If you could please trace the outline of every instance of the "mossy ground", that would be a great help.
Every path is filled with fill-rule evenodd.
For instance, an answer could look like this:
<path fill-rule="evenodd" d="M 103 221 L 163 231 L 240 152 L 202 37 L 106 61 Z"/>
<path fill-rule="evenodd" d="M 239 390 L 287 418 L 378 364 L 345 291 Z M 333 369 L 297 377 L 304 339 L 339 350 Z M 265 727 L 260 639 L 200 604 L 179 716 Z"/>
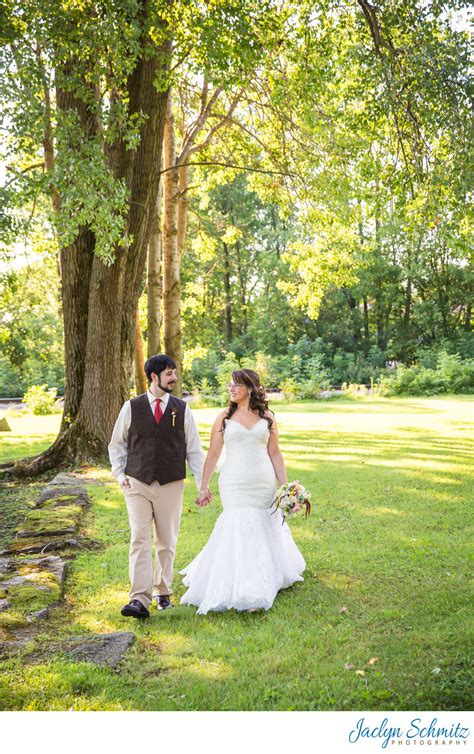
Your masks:
<path fill-rule="evenodd" d="M 291 522 L 294 537 L 308 564 L 304 582 L 282 592 L 269 612 L 250 614 L 227 613 L 196 616 L 193 608 L 179 605 L 142 623 L 121 617 L 120 608 L 128 597 L 128 523 L 122 494 L 105 469 L 93 471 L 106 485 L 88 488 L 93 504 L 85 516 L 86 534 L 104 543 L 103 551 L 81 552 L 71 565 L 66 585 L 66 606 L 44 625 L 39 643 L 75 634 L 131 630 L 138 636 L 119 673 L 58 657 L 32 667 L 18 658 L 0 662 L 0 709 L 153 710 L 288 710 L 468 709 L 472 685 L 469 667 L 472 621 L 468 607 L 470 534 L 469 413 L 474 403 L 470 399 L 445 397 L 428 399 L 386 399 L 275 406 L 290 480 L 297 478 L 314 493 L 312 517 Z M 220 508 L 214 481 L 215 504 L 203 510 L 194 507 L 195 484 L 188 479 L 175 572 L 192 559 L 207 540 Z M 205 443 L 216 408 L 195 411 Z M 184 591 L 177 574 L 175 603 Z"/>

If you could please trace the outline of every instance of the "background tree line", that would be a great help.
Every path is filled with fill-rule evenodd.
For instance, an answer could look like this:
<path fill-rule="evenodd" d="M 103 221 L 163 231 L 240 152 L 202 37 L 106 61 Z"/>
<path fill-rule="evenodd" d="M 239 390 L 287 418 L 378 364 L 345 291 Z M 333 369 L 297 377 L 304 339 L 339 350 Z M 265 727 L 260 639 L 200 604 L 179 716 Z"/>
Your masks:
<path fill-rule="evenodd" d="M 142 355 L 164 349 L 178 359 L 187 389 L 217 388 L 220 366 L 252 359 L 259 363 L 271 385 L 290 379 L 322 385 L 377 379 L 390 362 L 436 366 L 439 352 L 469 357 L 472 275 L 468 258 L 469 98 L 467 34 L 455 30 L 449 15 L 454 6 L 441 3 L 296 2 L 215 2 L 211 9 L 194 2 L 60 3 L 46 10 L 32 2 L 27 9 L 10 0 L 3 40 L 5 159 L 8 173 L 3 191 L 3 310 L 0 322 L 2 393 L 26 389 L 33 380 L 65 389 L 65 411 L 60 438 L 31 471 L 64 460 L 101 456 L 115 417 L 131 386 L 143 388 Z M 28 265 L 14 268 L 13 257 L 22 244 L 28 251 Z M 108 389 L 112 373 L 119 389 Z"/>

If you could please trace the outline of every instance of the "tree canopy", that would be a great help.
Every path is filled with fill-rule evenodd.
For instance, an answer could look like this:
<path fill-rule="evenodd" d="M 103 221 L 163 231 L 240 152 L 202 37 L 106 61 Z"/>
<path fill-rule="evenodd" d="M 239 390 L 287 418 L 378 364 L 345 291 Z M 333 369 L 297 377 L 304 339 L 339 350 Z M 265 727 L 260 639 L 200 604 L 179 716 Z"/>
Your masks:
<path fill-rule="evenodd" d="M 237 359 L 275 357 L 274 372 L 281 375 L 285 356 L 300 372 L 324 374 L 330 382 L 377 377 L 390 361 L 411 363 L 432 348 L 470 355 L 472 273 L 469 262 L 470 93 L 467 34 L 453 22 L 465 3 L 346 0 L 342 2 L 251 0 L 140 0 L 88 2 L 65 0 L 52 4 L 8 0 L 1 34 L 3 158 L 6 178 L 1 189 L 2 273 L 4 280 L 0 334 L 3 346 L 2 363 L 8 373 L 0 388 L 29 387 L 34 346 L 51 365 L 41 380 L 61 386 L 60 333 L 64 339 L 65 412 L 60 438 L 45 463 L 103 454 L 115 415 L 134 384 L 131 375 L 136 338 L 149 336 L 146 316 L 137 331 L 136 314 L 146 309 L 145 263 L 153 244 L 153 227 L 165 240 L 178 236 L 153 269 L 164 279 L 164 342 L 181 357 L 183 339 L 186 388 L 203 379 L 218 382 L 217 366 L 230 353 Z M 12 272 L 13 258 L 20 247 L 36 258 L 29 268 Z M 27 314 L 21 310 L 19 288 L 27 279 L 32 305 Z M 41 269 L 52 285 L 48 295 L 38 297 L 37 271 Z M 165 186 L 163 215 L 160 208 L 160 180 Z M 47 337 L 41 322 L 50 321 Z M 117 391 L 106 388 L 115 379 Z"/>

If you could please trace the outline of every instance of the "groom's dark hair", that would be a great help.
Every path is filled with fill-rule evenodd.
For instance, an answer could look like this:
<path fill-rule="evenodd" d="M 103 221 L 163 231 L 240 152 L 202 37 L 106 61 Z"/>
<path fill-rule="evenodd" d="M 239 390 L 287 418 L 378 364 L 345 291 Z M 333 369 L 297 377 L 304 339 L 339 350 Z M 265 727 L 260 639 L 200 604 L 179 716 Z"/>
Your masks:
<path fill-rule="evenodd" d="M 152 373 L 159 375 L 166 369 L 176 369 L 176 362 L 169 356 L 165 354 L 158 354 L 151 357 L 145 362 L 144 369 L 149 382 L 151 383 L 152 379 Z"/>

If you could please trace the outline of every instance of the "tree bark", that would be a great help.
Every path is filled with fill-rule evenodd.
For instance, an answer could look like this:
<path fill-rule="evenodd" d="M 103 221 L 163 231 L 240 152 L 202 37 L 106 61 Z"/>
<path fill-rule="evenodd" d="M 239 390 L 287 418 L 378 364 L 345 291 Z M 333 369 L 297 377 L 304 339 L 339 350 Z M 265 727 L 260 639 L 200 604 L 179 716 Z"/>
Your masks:
<path fill-rule="evenodd" d="M 472 326 L 471 322 L 472 314 L 472 307 L 470 302 L 468 302 L 466 306 L 466 310 L 464 322 L 464 331 L 467 332 L 471 332 Z"/>
<path fill-rule="evenodd" d="M 148 358 L 161 352 L 161 333 L 163 285 L 162 272 L 162 229 L 161 225 L 162 187 L 163 183 L 161 181 L 155 209 L 153 216 L 148 249 L 147 284 L 148 325 L 147 342 L 147 354 Z"/>
<path fill-rule="evenodd" d="M 236 241 L 236 251 L 237 267 L 240 291 L 240 297 L 243 315 L 243 322 L 242 333 L 246 334 L 248 330 L 248 316 L 247 297 L 246 284 L 242 267 L 240 248 L 240 242 Z"/>
<path fill-rule="evenodd" d="M 164 170 L 163 202 L 164 208 L 163 231 L 163 300 L 164 342 L 165 352 L 175 360 L 177 367 L 178 380 L 174 391 L 178 396 L 182 394 L 182 353 L 181 308 L 180 257 L 178 242 L 178 217 L 179 177 L 176 165 L 176 145 L 171 92 L 167 104 L 164 132 Z"/>
<path fill-rule="evenodd" d="M 408 277 L 406 286 L 405 297 L 405 301 L 403 319 L 405 326 L 408 327 L 410 323 L 411 316 L 412 294 L 412 282 L 411 277 Z"/>
<path fill-rule="evenodd" d="M 147 392 L 148 385 L 146 375 L 144 369 L 144 346 L 142 333 L 141 329 L 139 312 L 137 308 L 136 319 L 135 344 L 134 361 L 134 366 L 135 386 L 137 395 Z"/>
<path fill-rule="evenodd" d="M 181 260 L 183 254 L 186 237 L 189 200 L 189 166 L 179 166 L 178 197 L 178 251 Z"/>
<path fill-rule="evenodd" d="M 368 303 L 367 298 L 365 295 L 363 298 L 363 310 L 364 314 L 363 318 L 364 326 L 364 336 L 367 342 L 368 342 L 369 338 L 369 328 L 368 307 Z"/>
<path fill-rule="evenodd" d="M 233 336 L 232 310 L 231 299 L 230 267 L 230 262 L 227 243 L 223 242 L 224 266 L 224 278 L 225 300 L 225 311 L 226 333 L 226 337 L 227 343 L 231 343 Z"/>
<path fill-rule="evenodd" d="M 79 229 L 79 233 L 75 242 L 69 246 L 60 249 L 59 256 L 61 295 L 64 330 L 65 379 L 64 410 L 60 432 L 67 431 L 79 414 L 84 382 L 88 327 L 90 282 L 94 257 L 95 237 L 88 227 L 83 226 Z M 79 116 L 85 139 L 97 136 L 99 128 L 97 119 L 89 107 L 62 86 L 69 76 L 68 65 L 56 72 L 56 99 L 58 111 L 64 117 L 73 110 Z M 48 155 L 48 169 L 53 175 L 55 160 L 52 133 L 48 130 L 45 135 L 45 151 Z M 61 205 L 59 192 L 53 187 L 51 196 L 54 213 L 59 213 Z M 74 149 L 72 144 L 58 144 L 59 149 Z M 51 117 L 49 96 L 46 101 L 46 114 Z M 89 85 L 89 90 L 93 99 L 94 92 Z"/>

